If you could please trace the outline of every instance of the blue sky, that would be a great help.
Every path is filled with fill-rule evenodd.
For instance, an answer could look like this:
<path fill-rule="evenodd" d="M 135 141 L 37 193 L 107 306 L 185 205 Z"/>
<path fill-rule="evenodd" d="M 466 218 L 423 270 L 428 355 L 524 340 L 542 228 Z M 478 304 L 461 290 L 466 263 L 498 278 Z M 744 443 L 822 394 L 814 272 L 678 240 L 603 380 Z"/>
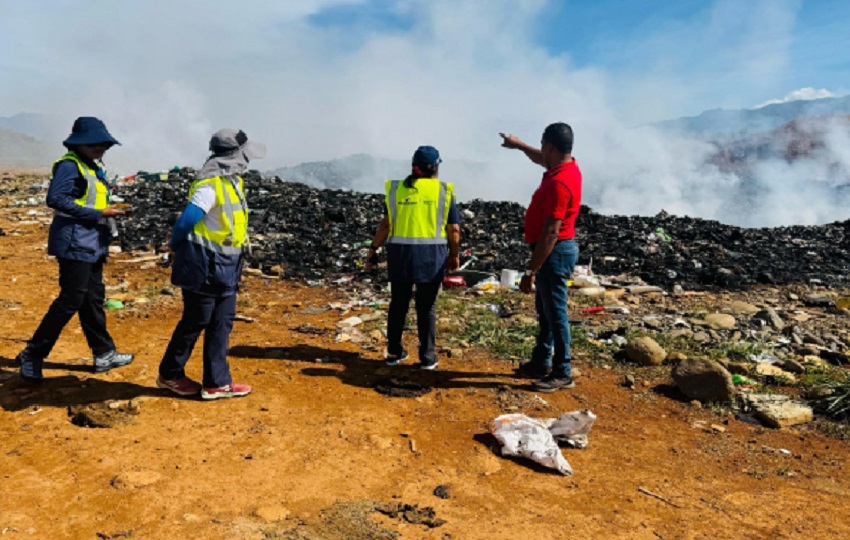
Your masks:
<path fill-rule="evenodd" d="M 681 114 L 698 114 L 703 108 L 726 107 L 749 107 L 804 87 L 825 88 L 838 95 L 847 94 L 850 68 L 850 2 L 843 0 L 769 0 L 725 1 L 687 0 L 555 0 L 549 2 L 531 19 L 529 35 L 533 43 L 552 55 L 561 56 L 571 68 L 604 70 L 614 77 L 638 78 L 648 69 L 679 78 L 700 80 L 704 88 L 692 94 L 691 106 Z M 367 1 L 330 6 L 307 17 L 312 25 L 347 34 L 348 46 L 356 45 L 377 34 L 404 34 L 414 28 L 419 14 L 409 3 L 386 0 Z M 755 62 L 775 63 L 777 56 L 784 56 L 779 67 L 764 75 L 765 83 L 729 88 L 739 67 L 727 62 L 738 53 L 752 55 Z M 481 0 L 478 8 L 486 9 L 487 4 Z M 467 24 L 474 25 L 477 21 L 470 19 Z M 767 29 L 754 30 L 763 24 Z"/>

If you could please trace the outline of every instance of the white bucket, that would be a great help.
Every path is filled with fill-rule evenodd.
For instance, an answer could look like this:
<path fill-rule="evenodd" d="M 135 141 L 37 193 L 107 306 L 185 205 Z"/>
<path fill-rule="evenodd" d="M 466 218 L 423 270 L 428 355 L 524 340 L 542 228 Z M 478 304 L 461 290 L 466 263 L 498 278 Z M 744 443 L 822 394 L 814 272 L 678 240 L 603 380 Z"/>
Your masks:
<path fill-rule="evenodd" d="M 501 287 L 508 288 L 514 287 L 519 277 L 519 272 L 515 270 L 507 269 L 502 269 L 501 274 L 500 283 Z"/>

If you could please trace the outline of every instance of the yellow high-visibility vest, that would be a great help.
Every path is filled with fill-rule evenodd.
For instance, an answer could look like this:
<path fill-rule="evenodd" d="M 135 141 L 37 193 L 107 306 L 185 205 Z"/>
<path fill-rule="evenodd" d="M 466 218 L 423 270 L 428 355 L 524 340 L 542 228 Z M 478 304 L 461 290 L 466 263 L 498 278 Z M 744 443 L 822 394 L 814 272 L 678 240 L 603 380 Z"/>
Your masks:
<path fill-rule="evenodd" d="M 435 178 L 421 178 L 416 181 L 413 187 L 407 188 L 402 180 L 387 180 L 385 185 L 386 195 L 385 201 L 388 211 L 390 230 L 387 244 L 430 245 L 447 244 L 445 229 L 453 196 L 453 184 L 442 182 Z"/>
<path fill-rule="evenodd" d="M 82 177 L 87 183 L 86 191 L 80 198 L 73 200 L 77 205 L 98 210 L 104 210 L 109 204 L 109 189 L 107 185 L 97 177 L 97 169 L 93 169 L 88 165 L 73 151 L 69 151 L 52 165 L 54 169 L 60 163 L 64 161 L 71 161 L 75 162 Z"/>
<path fill-rule="evenodd" d="M 199 187 L 210 184 L 214 186 L 216 195 L 216 205 L 221 208 L 222 222 L 222 228 L 218 230 L 213 230 L 208 227 L 203 219 L 196 224 L 193 230 L 188 236 L 188 240 L 216 252 L 231 255 L 241 253 L 248 240 L 248 215 L 249 211 L 243 189 L 244 182 L 241 176 L 236 176 L 234 181 L 227 177 L 219 176 L 195 181 L 189 192 L 190 202 L 194 193 Z"/>

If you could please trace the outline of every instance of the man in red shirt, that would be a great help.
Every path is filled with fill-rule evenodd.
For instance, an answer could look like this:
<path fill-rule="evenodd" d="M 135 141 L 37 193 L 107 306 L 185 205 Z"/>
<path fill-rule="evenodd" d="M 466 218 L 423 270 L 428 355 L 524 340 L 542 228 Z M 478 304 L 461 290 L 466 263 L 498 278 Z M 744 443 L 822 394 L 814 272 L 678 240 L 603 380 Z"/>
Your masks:
<path fill-rule="evenodd" d="M 525 215 L 524 237 L 533 252 L 519 288 L 525 293 L 530 293 L 536 284 L 535 302 L 539 324 L 539 330 L 532 358 L 517 369 L 521 374 L 539 378 L 533 385 L 538 392 L 550 392 L 573 387 L 570 346 L 571 339 L 567 308 L 567 281 L 577 261 L 579 251 L 575 239 L 575 221 L 580 208 L 582 176 L 576 161 L 572 156 L 573 134 L 571 127 L 563 123 L 553 123 L 544 131 L 539 149 L 525 143 L 515 136 L 501 133 L 503 147 L 522 150 L 531 161 L 546 168 L 541 183 L 533 195 Z"/>

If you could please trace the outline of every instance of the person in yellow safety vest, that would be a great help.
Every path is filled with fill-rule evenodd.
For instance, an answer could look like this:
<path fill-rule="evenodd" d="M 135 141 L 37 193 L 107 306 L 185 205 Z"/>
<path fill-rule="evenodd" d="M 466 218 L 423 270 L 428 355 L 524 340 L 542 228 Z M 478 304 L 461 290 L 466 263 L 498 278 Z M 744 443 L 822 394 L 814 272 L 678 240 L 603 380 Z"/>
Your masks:
<path fill-rule="evenodd" d="M 402 343 L 402 336 L 411 299 L 415 287 L 415 302 L 417 314 L 420 368 L 427 370 L 434 370 L 439 362 L 435 352 L 436 324 L 436 300 L 446 270 L 458 269 L 460 236 L 459 219 L 453 184 L 438 180 L 440 158 L 438 150 L 431 146 L 421 146 L 415 152 L 412 161 L 412 173 L 404 180 L 387 180 L 385 187 L 385 215 L 379 225 L 368 254 L 366 269 L 370 271 L 376 262 L 376 250 L 386 241 L 388 276 L 391 286 L 391 298 L 388 316 L 386 361 L 388 365 L 397 365 L 405 361 L 409 356 Z"/>
<path fill-rule="evenodd" d="M 44 359 L 50 354 L 63 329 L 74 315 L 78 314 L 84 335 L 93 354 L 94 372 L 102 372 L 131 363 L 134 358 L 132 354 L 119 353 L 107 329 L 104 309 L 105 289 L 103 282 L 103 270 L 112 236 L 106 219 L 121 216 L 125 212 L 111 205 L 104 167 L 100 161 L 107 150 L 119 142 L 110 134 L 101 120 L 93 117 L 80 117 L 74 122 L 71 135 L 63 142 L 68 152 L 54 163 L 46 203 L 55 212 L 48 236 L 48 254 L 56 257 L 59 265 L 60 294 L 51 305 L 27 346 L 17 357 L 22 378 L 31 382 L 40 382 L 43 378 L 42 368 Z"/>
<path fill-rule="evenodd" d="M 199 172 L 189 192 L 189 203 L 175 225 L 169 246 L 173 253 L 172 283 L 182 288 L 184 309 L 160 364 L 157 385 L 181 396 L 199 395 L 205 400 L 246 396 L 253 390 L 251 386 L 233 382 L 227 358 L 228 345 L 236 310 L 236 300 L 244 259 L 244 251 L 249 247 L 248 228 L 248 208 L 242 175 L 247 171 L 249 160 L 265 157 L 265 145 L 251 141 L 242 130 L 223 129 L 212 135 L 209 148 L 213 153 Z M 184 368 L 201 333 L 204 332 L 203 366 L 203 381 L 199 383 L 187 377 Z"/>

